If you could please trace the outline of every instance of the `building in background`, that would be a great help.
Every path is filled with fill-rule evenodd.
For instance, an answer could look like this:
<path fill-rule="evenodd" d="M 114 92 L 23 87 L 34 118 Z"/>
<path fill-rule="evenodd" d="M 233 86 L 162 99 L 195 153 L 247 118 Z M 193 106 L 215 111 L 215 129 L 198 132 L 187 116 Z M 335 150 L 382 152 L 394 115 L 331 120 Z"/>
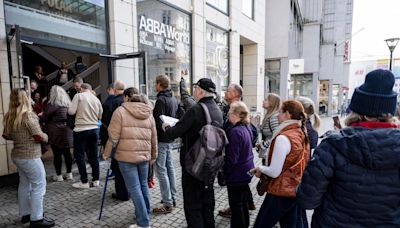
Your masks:
<path fill-rule="evenodd" d="M 266 0 L 266 46 L 265 81 L 270 82 L 264 86 L 267 91 L 278 93 L 284 98 L 293 98 L 299 96 L 310 97 L 318 106 L 321 114 L 331 115 L 338 112 L 341 104 L 348 90 L 348 76 L 350 61 L 350 45 L 352 30 L 353 0 L 285 0 L 277 2 L 272 0 Z"/>

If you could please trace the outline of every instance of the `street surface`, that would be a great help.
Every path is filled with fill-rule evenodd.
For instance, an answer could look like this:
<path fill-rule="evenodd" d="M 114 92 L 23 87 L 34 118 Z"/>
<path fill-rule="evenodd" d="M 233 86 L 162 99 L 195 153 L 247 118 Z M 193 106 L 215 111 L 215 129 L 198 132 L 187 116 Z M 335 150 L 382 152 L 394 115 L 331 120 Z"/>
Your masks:
<path fill-rule="evenodd" d="M 112 199 L 111 194 L 114 189 L 114 181 L 110 179 L 107 189 L 107 194 L 104 208 L 102 222 L 98 221 L 98 217 L 105 176 L 107 168 L 107 162 L 101 162 L 101 187 L 81 190 L 72 187 L 72 182 L 53 182 L 52 177 L 54 170 L 51 159 L 48 155 L 44 158 L 47 175 L 47 190 L 44 204 L 45 216 L 56 220 L 56 227 L 80 227 L 84 228 L 95 227 L 108 227 L 112 228 L 127 227 L 131 224 L 135 224 L 134 217 L 134 209 L 131 201 L 123 202 Z M 178 195 L 177 206 L 172 213 L 164 215 L 153 215 L 151 218 L 151 227 L 157 228 L 160 227 L 186 227 L 186 223 L 183 208 L 183 204 L 181 184 L 181 170 L 178 153 L 174 151 L 174 163 L 176 168 L 177 186 Z M 7 186 L 0 189 L 0 228 L 7 227 L 29 227 L 29 223 L 22 225 L 18 214 L 17 197 L 17 186 Z M 216 182 L 214 186 L 216 203 L 215 208 L 215 219 L 217 228 L 229 227 L 229 219 L 217 215 L 218 210 L 228 207 L 228 200 L 226 188 L 218 186 Z M 259 209 L 263 201 L 264 197 L 259 197 L 255 189 L 258 179 L 253 178 L 251 185 L 253 196 L 257 209 L 256 211 L 250 211 L 250 224 L 253 225 Z M 161 196 L 157 178 L 154 178 L 156 183 L 154 188 L 150 190 L 152 207 L 156 207 L 160 206 Z M 330 117 L 324 117 L 319 130 L 320 134 L 331 129 L 333 124 Z M 74 180 L 79 181 L 79 176 L 75 163 L 73 167 Z M 256 151 L 255 153 L 255 165 L 260 163 Z M 310 222 L 312 211 L 308 212 Z"/>

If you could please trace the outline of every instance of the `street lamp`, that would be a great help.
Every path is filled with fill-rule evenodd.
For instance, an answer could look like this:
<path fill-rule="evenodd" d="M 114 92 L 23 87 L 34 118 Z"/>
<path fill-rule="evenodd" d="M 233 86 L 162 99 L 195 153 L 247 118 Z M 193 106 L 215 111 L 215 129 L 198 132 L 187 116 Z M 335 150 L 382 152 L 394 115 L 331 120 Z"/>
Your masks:
<path fill-rule="evenodd" d="M 394 50 L 398 43 L 400 39 L 400 38 L 389 38 L 391 39 L 386 39 L 385 41 L 390 51 L 390 58 L 389 69 L 391 72 L 392 68 L 392 55 Z"/>

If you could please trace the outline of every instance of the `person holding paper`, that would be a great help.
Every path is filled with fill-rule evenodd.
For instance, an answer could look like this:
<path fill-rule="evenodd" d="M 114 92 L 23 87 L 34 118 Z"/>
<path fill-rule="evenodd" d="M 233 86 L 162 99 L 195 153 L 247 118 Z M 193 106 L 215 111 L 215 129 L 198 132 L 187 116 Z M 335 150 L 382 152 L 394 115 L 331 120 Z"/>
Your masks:
<path fill-rule="evenodd" d="M 163 206 L 153 209 L 153 214 L 164 214 L 172 212 L 172 208 L 176 206 L 176 181 L 174 168 L 171 153 L 173 140 L 165 137 L 165 133 L 162 129 L 162 122 L 160 116 L 163 116 L 165 120 L 169 117 L 176 117 L 178 109 L 178 103 L 176 98 L 172 95 L 172 91 L 169 87 L 170 81 L 168 77 L 164 75 L 160 75 L 156 77 L 156 82 L 155 86 L 157 93 L 157 100 L 153 111 L 153 115 L 156 122 L 158 145 L 158 156 L 156 162 L 156 174 L 159 180 Z"/>

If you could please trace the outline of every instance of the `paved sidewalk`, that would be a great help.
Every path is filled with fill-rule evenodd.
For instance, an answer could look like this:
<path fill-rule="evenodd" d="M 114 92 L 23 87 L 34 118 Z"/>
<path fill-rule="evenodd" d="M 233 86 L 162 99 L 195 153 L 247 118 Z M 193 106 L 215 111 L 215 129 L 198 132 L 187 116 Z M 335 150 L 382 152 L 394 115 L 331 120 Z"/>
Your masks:
<path fill-rule="evenodd" d="M 102 223 L 97 220 L 100 206 L 100 202 L 104 181 L 107 166 L 106 162 L 101 162 L 101 187 L 82 190 L 75 189 L 71 186 L 72 182 L 52 182 L 49 180 L 47 184 L 47 191 L 45 197 L 45 213 L 47 217 L 55 219 L 57 227 L 108 227 L 112 228 L 127 227 L 131 224 L 135 223 L 134 218 L 134 209 L 131 201 L 125 202 L 117 201 L 111 198 L 111 194 L 114 188 L 114 181 L 110 180 L 107 189 L 107 195 L 104 209 Z M 8 187 L 0 188 L 0 227 L 28 227 L 28 225 L 22 226 L 18 215 L 17 196 L 17 186 L 10 186 Z M 177 200 L 177 206 L 171 214 L 151 216 L 151 227 L 186 227 L 186 223 L 183 208 L 183 204 L 181 184 L 181 169 L 178 161 L 179 157 L 176 151 L 173 156 L 176 169 L 179 198 Z M 215 194 L 216 202 L 215 211 L 216 227 L 229 227 L 229 219 L 217 215 L 218 210 L 222 209 L 228 206 L 228 201 L 226 189 L 215 184 Z M 258 179 L 254 178 L 251 184 L 253 191 L 254 200 L 257 206 L 257 211 L 250 211 L 251 217 L 251 224 L 253 224 L 259 209 L 263 201 L 263 197 L 259 197 L 256 192 L 255 188 Z M 151 189 L 151 199 L 152 207 L 160 206 L 161 196 L 157 178 L 155 178 L 156 183 L 155 188 Z M 79 179 L 78 174 L 74 170 L 75 180 Z M 47 179 L 51 179 L 49 175 Z"/>

